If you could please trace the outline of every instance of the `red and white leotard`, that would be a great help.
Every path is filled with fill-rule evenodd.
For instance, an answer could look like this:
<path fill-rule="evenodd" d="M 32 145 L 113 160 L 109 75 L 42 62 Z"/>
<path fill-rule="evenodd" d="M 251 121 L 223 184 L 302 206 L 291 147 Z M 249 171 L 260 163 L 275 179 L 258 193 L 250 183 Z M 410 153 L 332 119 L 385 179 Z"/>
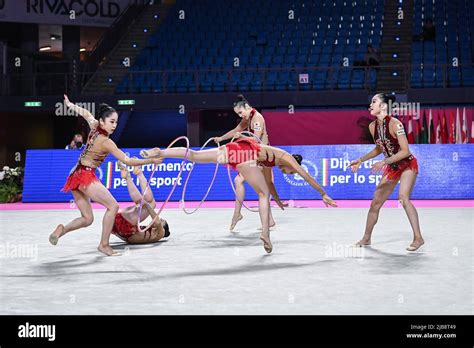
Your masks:
<path fill-rule="evenodd" d="M 387 115 L 381 124 L 376 121 L 375 120 L 374 142 L 382 151 L 385 158 L 390 157 L 396 154 L 400 151 L 400 145 L 397 138 L 393 137 L 389 129 L 391 116 Z M 413 170 L 418 174 L 418 165 L 417 160 L 411 153 L 409 156 L 397 162 L 384 166 L 383 172 L 383 176 L 390 180 L 399 180 L 402 173 L 406 170 Z"/>
<path fill-rule="evenodd" d="M 76 165 L 72 169 L 62 190 L 61 191 L 66 192 L 89 186 L 93 182 L 99 181 L 95 173 L 96 168 L 100 166 L 108 155 L 108 151 L 104 147 L 103 143 L 110 138 L 107 132 L 99 126 L 97 121 L 93 121 L 91 120 L 89 124 L 91 128 L 88 138 L 86 146 L 82 152 Z"/>
<path fill-rule="evenodd" d="M 111 233 L 115 235 L 124 241 L 127 241 L 129 237 L 138 232 L 137 226 L 129 222 L 129 221 L 125 219 L 121 213 L 122 212 L 118 212 L 115 217 L 114 224 Z"/>
<path fill-rule="evenodd" d="M 261 137 L 260 139 L 264 145 L 270 145 L 269 140 L 268 134 L 267 132 L 265 123 L 261 124 L 254 122 L 254 124 L 252 124 L 254 115 L 256 114 L 257 110 L 253 108 L 250 113 L 249 119 L 248 120 L 246 124 L 246 128 L 245 130 L 253 134 L 255 134 L 256 127 L 261 129 L 257 129 L 262 131 Z"/>
<path fill-rule="evenodd" d="M 261 150 L 260 144 L 252 138 L 248 137 L 246 138 L 242 138 L 230 143 L 226 144 L 228 159 L 228 164 L 233 168 L 237 170 L 237 165 L 245 162 L 254 160 L 258 160 L 259 155 Z M 267 152 L 267 158 L 262 161 L 257 161 L 257 164 L 263 166 L 267 167 L 271 167 L 275 166 L 275 159 L 269 160 Z"/>

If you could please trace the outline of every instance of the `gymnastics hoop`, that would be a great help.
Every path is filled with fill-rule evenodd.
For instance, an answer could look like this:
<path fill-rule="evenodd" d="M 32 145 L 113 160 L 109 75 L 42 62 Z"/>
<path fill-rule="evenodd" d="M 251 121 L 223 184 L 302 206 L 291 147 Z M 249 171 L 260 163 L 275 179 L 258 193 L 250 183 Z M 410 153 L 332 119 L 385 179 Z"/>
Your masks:
<path fill-rule="evenodd" d="M 181 167 L 173 187 L 165 201 L 162 204 L 158 212 L 147 227 L 141 230 L 140 223 L 140 219 L 144 201 L 144 197 L 150 185 L 150 182 L 153 177 L 155 172 L 159 165 L 155 165 L 150 177 L 148 180 L 147 185 L 142 195 L 138 214 L 137 219 L 137 228 L 139 232 L 143 233 L 149 229 L 150 227 L 156 220 L 160 215 L 166 205 L 171 197 L 175 189 L 184 169 L 184 165 L 187 159 L 189 150 L 189 139 L 185 136 L 180 136 L 174 140 L 168 145 L 167 150 L 171 147 L 177 142 L 182 139 L 186 140 L 187 147 L 186 145 L 186 150 L 185 157 L 181 163 Z M 142 154 L 143 149 L 140 153 Z"/>
<path fill-rule="evenodd" d="M 209 186 L 206 193 L 203 198 L 200 202 L 198 206 L 193 211 L 189 212 L 186 210 L 185 205 L 185 195 L 189 179 L 196 163 L 194 161 L 187 177 L 183 188 L 181 200 L 182 204 L 182 208 L 183 210 L 186 214 L 190 215 L 194 213 L 199 209 L 206 199 L 215 181 L 218 169 L 219 169 L 219 163 L 216 163 L 216 166 L 214 172 L 213 177 Z M 209 138 L 204 144 L 201 148 L 200 151 L 204 149 L 208 143 L 212 141 L 215 138 Z M 217 142 L 218 147 L 220 146 L 220 142 Z"/>
<path fill-rule="evenodd" d="M 235 196 L 237 197 L 235 186 L 231 177 L 230 170 L 230 166 L 228 166 L 227 169 L 229 181 Z M 259 211 L 258 207 L 255 211 L 254 209 L 249 207 L 245 204 L 243 198 L 241 204 L 249 211 L 254 212 L 259 212 Z M 259 141 L 259 143 L 261 143 L 261 139 L 251 132 L 247 131 L 242 131 L 241 134 L 245 134 L 243 133 L 249 134 Z M 234 136 L 231 141 L 232 142 L 234 141 L 236 136 L 234 134 Z"/>

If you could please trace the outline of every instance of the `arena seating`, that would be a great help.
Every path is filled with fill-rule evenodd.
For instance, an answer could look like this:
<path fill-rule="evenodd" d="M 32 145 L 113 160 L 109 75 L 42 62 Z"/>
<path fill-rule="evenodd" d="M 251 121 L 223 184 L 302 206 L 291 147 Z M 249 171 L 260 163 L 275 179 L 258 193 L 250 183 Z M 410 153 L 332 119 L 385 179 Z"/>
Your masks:
<path fill-rule="evenodd" d="M 379 48 L 382 33 L 384 0 L 323 0 L 319 2 L 298 0 L 258 1 L 240 0 L 219 2 L 208 0 L 178 0 L 161 27 L 155 32 L 130 69 L 131 73 L 127 74 L 116 89 L 118 93 L 204 92 L 237 91 L 285 90 L 360 89 L 367 82 L 375 85 L 377 72 L 342 67 L 344 57 L 351 63 L 363 59 L 369 43 Z M 300 74 L 308 74 L 308 83 L 300 83 Z"/>
<path fill-rule="evenodd" d="M 427 87 L 453 87 L 474 86 L 473 50 L 474 20 L 474 7 L 471 1 L 459 0 L 415 0 L 413 31 L 414 36 L 420 35 L 423 30 L 423 24 L 428 19 L 432 19 L 436 32 L 436 39 L 432 41 L 414 41 L 412 51 L 412 65 L 411 86 L 416 88 Z M 458 59 L 458 67 L 452 65 L 454 57 Z"/>
<path fill-rule="evenodd" d="M 349 63 L 363 59 L 369 43 L 379 48 L 383 29 L 384 0 L 323 0 L 320 4 L 312 1 L 296 0 L 262 1 L 237 0 L 229 2 L 178 0 L 163 24 L 153 35 L 117 88 L 118 93 L 170 93 L 240 91 L 269 91 L 343 89 L 359 89 L 377 84 L 377 74 L 375 70 L 356 69 L 343 67 L 343 59 L 347 58 Z M 411 88 L 474 86 L 473 49 L 474 19 L 474 6 L 469 0 L 415 0 L 413 27 L 413 36 L 419 35 L 427 18 L 432 18 L 436 29 L 436 41 L 414 41 L 412 48 Z M 300 74 L 308 74 L 308 83 L 300 82 Z M 453 58 L 457 58 L 459 66 L 453 66 Z"/>

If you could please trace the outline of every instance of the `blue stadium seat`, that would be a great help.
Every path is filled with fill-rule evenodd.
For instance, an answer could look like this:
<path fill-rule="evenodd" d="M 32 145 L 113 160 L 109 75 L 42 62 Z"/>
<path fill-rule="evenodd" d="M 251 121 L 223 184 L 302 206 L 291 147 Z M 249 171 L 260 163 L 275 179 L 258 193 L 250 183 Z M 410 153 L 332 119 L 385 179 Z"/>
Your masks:
<path fill-rule="evenodd" d="M 299 0 L 257 1 L 250 6 L 243 0 L 217 2 L 209 0 L 177 0 L 171 11 L 181 8 L 193 16 L 187 16 L 185 25 L 175 16 L 167 16 L 155 32 L 151 34 L 146 46 L 142 48 L 130 71 L 144 71 L 161 70 L 170 72 L 164 81 L 158 77 L 128 80 L 124 78 L 117 86 L 116 93 L 156 93 L 169 92 L 173 93 L 218 92 L 238 90 L 242 91 L 279 90 L 338 88 L 342 89 L 361 88 L 365 85 L 364 71 L 338 74 L 344 56 L 351 62 L 363 59 L 369 42 L 380 47 L 385 0 L 362 1 L 328 0 L 317 2 Z M 171 73 L 183 70 L 195 70 L 222 69 L 234 72 L 234 58 L 240 59 L 240 69 L 309 68 L 310 84 L 299 84 L 296 72 L 273 73 L 269 72 L 262 76 L 251 73 L 249 78 L 237 73 L 227 80 L 218 74 L 198 73 L 198 80 L 192 76 Z M 429 52 L 437 53 L 437 44 L 421 44 L 413 56 L 415 63 L 432 62 L 431 58 L 425 56 Z M 424 7 L 419 5 L 420 0 L 415 0 L 415 16 L 425 13 L 437 13 L 431 3 Z M 327 80 L 327 71 L 310 71 L 318 67 L 337 67 Z M 288 21 L 288 9 L 294 9 L 297 16 L 293 21 Z M 471 39 L 467 33 L 459 38 L 463 45 Z M 472 53 L 459 56 L 464 62 L 472 57 Z M 374 82 L 377 77 L 372 74 L 369 82 Z M 468 21 L 470 17 L 466 14 L 463 18 Z M 466 73 L 466 82 L 471 76 Z M 459 83 L 464 82 L 459 75 Z M 444 60 L 451 56 L 447 53 Z M 436 10 L 441 6 L 436 3 Z"/>
<path fill-rule="evenodd" d="M 453 57 L 457 57 L 460 64 L 472 70 L 473 64 L 472 55 L 474 51 L 472 37 L 469 33 L 474 29 L 474 21 L 470 15 L 474 13 L 474 7 L 472 3 L 461 0 L 449 0 L 435 1 L 414 0 L 414 18 L 413 35 L 418 35 L 422 32 L 424 19 L 433 18 L 436 29 L 436 37 L 435 41 L 414 42 L 412 48 L 412 86 L 423 87 L 444 87 L 446 82 L 448 87 L 458 87 L 466 84 L 459 68 L 452 67 Z M 430 70 L 425 69 L 421 86 L 419 86 L 419 74 L 416 68 L 422 62 L 427 66 L 435 68 L 433 78 Z M 470 80 L 469 72 L 467 73 L 466 81 Z M 464 49 L 468 46 L 472 49 Z"/>

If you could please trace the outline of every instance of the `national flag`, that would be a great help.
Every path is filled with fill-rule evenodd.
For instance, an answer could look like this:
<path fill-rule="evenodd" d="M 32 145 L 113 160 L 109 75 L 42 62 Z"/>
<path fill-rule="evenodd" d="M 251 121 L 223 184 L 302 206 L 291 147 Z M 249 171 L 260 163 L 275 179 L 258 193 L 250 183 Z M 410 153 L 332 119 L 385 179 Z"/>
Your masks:
<path fill-rule="evenodd" d="M 322 177 L 322 184 L 323 186 L 327 186 L 329 184 L 328 175 L 328 164 L 329 160 L 327 158 L 323 158 L 322 161 L 322 169 L 321 173 Z"/>
<path fill-rule="evenodd" d="M 461 123 L 460 119 L 459 108 L 457 108 L 456 117 L 456 130 L 455 143 L 457 144 L 461 144 L 462 142 L 462 136 Z"/>
<path fill-rule="evenodd" d="M 455 121 L 455 117 L 454 112 L 451 112 L 449 119 L 448 129 L 449 139 L 449 143 L 451 144 L 455 144 L 456 142 L 456 138 Z"/>
<path fill-rule="evenodd" d="M 110 189 L 112 186 L 112 162 L 108 162 L 107 165 L 105 180 L 105 185 L 107 189 Z"/>
<path fill-rule="evenodd" d="M 441 122 L 441 143 L 444 144 L 448 144 L 449 142 L 449 134 L 447 121 L 446 116 L 446 112 L 444 109 L 443 114 L 443 116 Z"/>
<path fill-rule="evenodd" d="M 421 119 L 421 115 L 417 115 L 416 124 L 415 136 L 416 142 L 417 144 L 421 143 L 421 134 L 422 130 Z"/>
<path fill-rule="evenodd" d="M 471 125 L 471 139 L 470 143 L 473 143 L 474 141 L 474 120 L 473 118 Z"/>
<path fill-rule="evenodd" d="M 462 143 L 464 144 L 468 143 L 469 139 L 468 134 L 467 122 L 466 115 L 466 109 L 464 106 L 463 111 L 463 117 L 461 135 L 462 133 Z"/>
<path fill-rule="evenodd" d="M 424 144 L 428 144 L 428 128 L 426 116 L 426 112 L 424 110 L 423 113 L 423 119 L 421 128 L 421 132 L 419 138 L 420 139 L 419 143 Z"/>
<path fill-rule="evenodd" d="M 436 142 L 436 137 L 434 125 L 433 120 L 432 111 L 430 108 L 429 115 L 429 128 L 428 139 L 428 143 L 433 144 L 437 143 Z"/>
<path fill-rule="evenodd" d="M 436 141 L 435 139 L 436 144 L 440 144 L 442 143 L 441 134 L 441 117 L 438 109 L 437 116 L 438 114 L 437 118 L 436 135 Z"/>

